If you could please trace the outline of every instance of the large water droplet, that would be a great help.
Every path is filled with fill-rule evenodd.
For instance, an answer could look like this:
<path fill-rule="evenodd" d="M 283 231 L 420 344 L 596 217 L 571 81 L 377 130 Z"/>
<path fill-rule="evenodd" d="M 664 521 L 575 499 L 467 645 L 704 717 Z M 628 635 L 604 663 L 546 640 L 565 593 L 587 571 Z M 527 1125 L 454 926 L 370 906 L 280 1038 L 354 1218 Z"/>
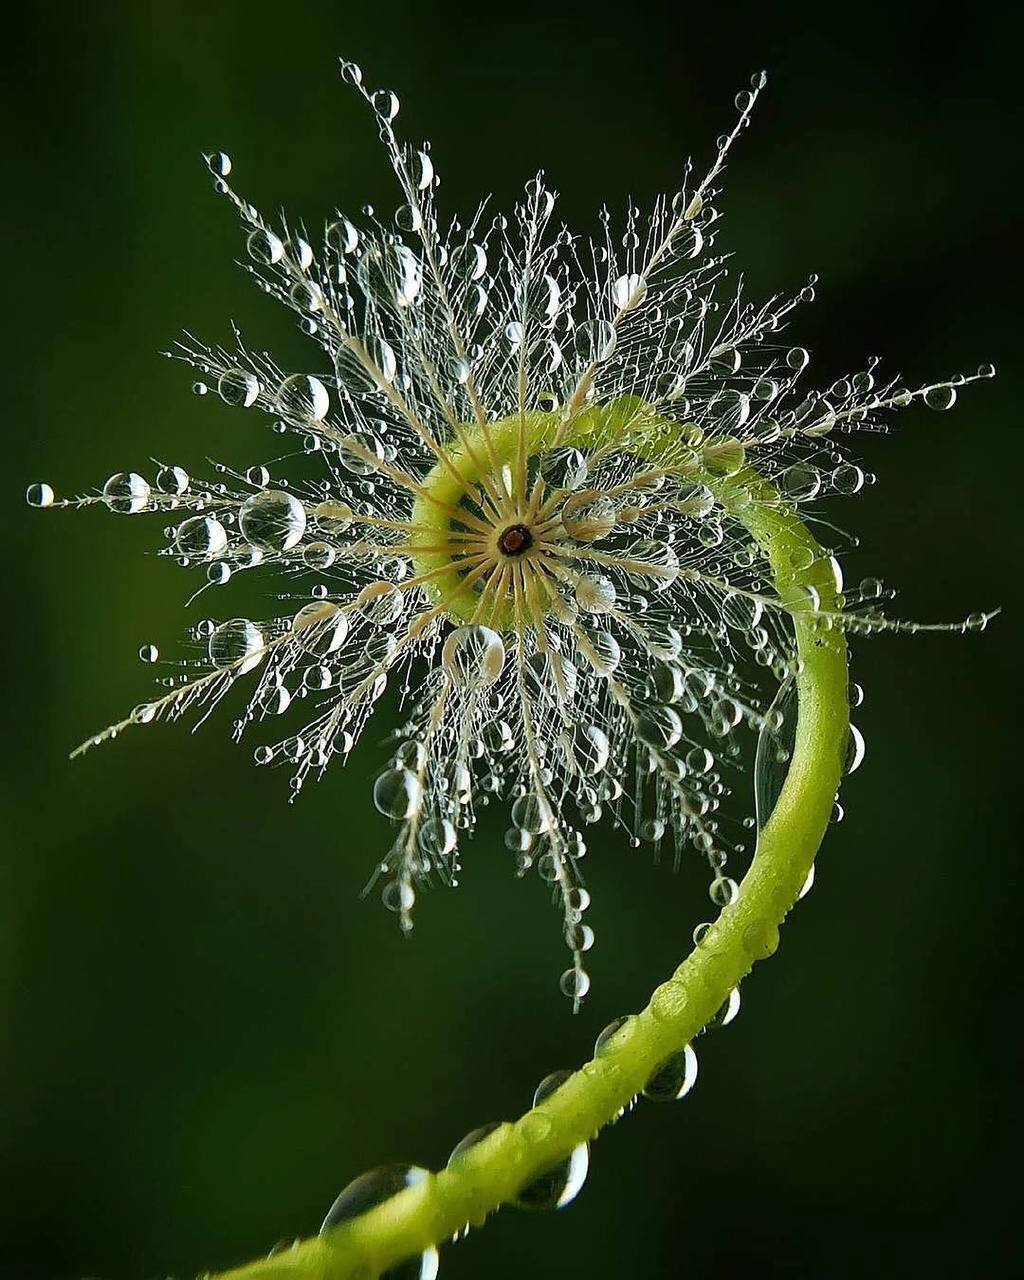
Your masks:
<path fill-rule="evenodd" d="M 668 1058 L 652 1075 L 642 1091 L 644 1097 L 654 1101 L 671 1101 L 681 1099 L 690 1091 L 697 1078 L 698 1064 L 696 1053 L 690 1045 L 686 1045 L 684 1049 Z"/>
<path fill-rule="evenodd" d="M 269 266 L 277 263 L 284 257 L 285 249 L 282 240 L 275 234 L 263 228 L 257 228 L 251 232 L 247 240 L 247 249 L 251 257 L 260 264 Z"/>
<path fill-rule="evenodd" d="M 206 515 L 199 515 L 188 519 L 178 526 L 174 536 L 174 545 L 180 555 L 190 558 L 208 558 L 220 555 L 227 547 L 227 533 L 221 522 L 214 517 Z"/>
<path fill-rule="evenodd" d="M 349 630 L 347 616 L 335 604 L 325 601 L 314 601 L 300 609 L 292 621 L 291 628 L 299 644 L 304 651 L 323 657 L 337 650 L 343 645 Z"/>
<path fill-rule="evenodd" d="M 231 668 L 240 675 L 258 666 L 264 655 L 265 648 L 263 634 L 254 623 L 244 618 L 236 618 L 222 624 L 215 629 L 209 640 L 209 658 L 216 668 Z"/>
<path fill-rule="evenodd" d="M 371 98 L 372 106 L 379 117 L 386 122 L 390 122 L 397 116 L 399 109 L 399 101 L 395 93 L 389 90 L 383 89 L 373 93 Z"/>
<path fill-rule="evenodd" d="M 429 1171 L 418 1166 L 395 1164 L 369 1171 L 349 1183 L 339 1195 L 328 1212 L 318 1234 L 324 1235 L 334 1228 L 366 1213 L 405 1190 L 423 1184 L 430 1176 Z M 435 1280 L 439 1266 L 439 1254 L 432 1246 L 416 1257 L 396 1264 L 381 1273 L 380 1280 Z"/>
<path fill-rule="evenodd" d="M 457 683 L 480 687 L 492 684 L 501 674 L 505 660 L 505 648 L 499 634 L 486 626 L 463 626 L 455 629 L 445 641 L 442 657 L 442 664 L 449 677 Z"/>
<path fill-rule="evenodd" d="M 676 744 L 682 736 L 682 723 L 677 713 L 671 707 L 650 705 L 642 709 L 637 716 L 635 725 L 637 736 L 647 745 L 656 750 L 666 750 Z"/>
<path fill-rule="evenodd" d="M 312 375 L 292 374 L 283 381 L 278 392 L 278 399 L 282 412 L 302 420 L 319 421 L 326 417 L 330 407 L 329 395 L 326 388 L 319 379 Z"/>
<path fill-rule="evenodd" d="M 580 1191 L 586 1179 L 589 1167 L 589 1148 L 587 1143 L 582 1143 L 573 1150 L 567 1158 L 558 1162 L 529 1183 L 520 1190 L 514 1202 L 519 1207 L 532 1210 L 559 1209 L 570 1203 Z M 538 1106 L 558 1089 L 572 1073 L 567 1071 L 559 1071 L 550 1074 L 539 1084 L 534 1096 L 534 1106 Z"/>
<path fill-rule="evenodd" d="M 246 498 L 239 511 L 239 526 L 242 534 L 248 542 L 266 551 L 287 551 L 296 545 L 304 535 L 306 527 L 306 515 L 303 505 L 293 496 L 280 490 L 266 490 Z"/>
<path fill-rule="evenodd" d="M 43 481 L 28 486 L 25 495 L 25 499 L 28 505 L 38 508 L 44 508 L 53 505 L 56 497 L 51 486 Z"/>
<path fill-rule="evenodd" d="M 580 773 L 586 776 L 590 776 L 601 773 L 609 760 L 610 748 L 608 737 L 602 729 L 592 724 L 580 724 L 573 729 L 571 735 L 572 758 Z"/>
<path fill-rule="evenodd" d="M 798 702 L 795 683 L 792 676 L 788 676 L 781 686 L 764 717 L 759 733 L 755 759 L 755 812 L 758 831 L 766 825 L 776 804 L 786 778 L 794 743 Z"/>
<path fill-rule="evenodd" d="M 127 514 L 136 513 L 145 509 L 149 502 L 151 491 L 149 483 L 141 476 L 136 473 L 114 473 L 103 486 L 103 498 L 110 511 Z"/>
<path fill-rule="evenodd" d="M 217 389 L 220 396 L 226 403 L 238 407 L 249 408 L 256 402 L 260 392 L 260 384 L 255 375 L 239 368 L 235 368 L 225 372 L 218 380 Z"/>
<path fill-rule="evenodd" d="M 926 405 L 931 409 L 941 411 L 948 410 L 954 405 L 957 395 L 955 388 L 949 385 L 940 385 L 929 388 L 925 393 L 924 397 Z"/>
<path fill-rule="evenodd" d="M 373 794 L 374 802 L 378 810 L 387 817 L 397 820 L 403 820 L 411 816 L 418 808 L 422 795 L 422 787 L 416 775 L 410 769 L 398 768 L 387 771 L 379 776 L 374 783 Z"/>

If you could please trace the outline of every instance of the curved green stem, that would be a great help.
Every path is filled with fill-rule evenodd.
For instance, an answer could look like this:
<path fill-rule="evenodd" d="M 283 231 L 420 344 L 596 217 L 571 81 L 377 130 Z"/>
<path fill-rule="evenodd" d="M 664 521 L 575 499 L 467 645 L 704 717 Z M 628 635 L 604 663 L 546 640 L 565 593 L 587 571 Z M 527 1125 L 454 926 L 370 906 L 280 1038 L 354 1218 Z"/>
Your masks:
<path fill-rule="evenodd" d="M 747 466 L 726 477 L 695 466 L 695 475 L 711 487 L 722 506 L 746 528 L 768 559 L 776 589 L 793 613 L 798 667 L 795 680 L 799 707 L 795 743 L 787 775 L 772 815 L 759 833 L 753 858 L 735 901 L 722 912 L 691 954 L 603 1049 L 538 1106 L 466 1151 L 454 1164 L 323 1237 L 302 1241 L 290 1250 L 223 1274 L 220 1280 L 369 1280 L 397 1261 L 451 1238 L 467 1223 L 477 1224 L 581 1143 L 591 1139 L 638 1094 L 662 1063 L 700 1033 L 756 962 L 772 954 L 778 945 L 779 927 L 801 892 L 828 824 L 844 766 L 849 734 L 847 654 L 843 633 L 810 611 L 810 586 L 817 594 L 822 612 L 842 609 L 833 567 L 820 545 L 772 487 Z M 614 407 L 582 413 L 568 443 L 585 439 L 592 445 L 621 427 Z M 650 418 L 639 442 L 634 431 L 630 446 L 653 461 L 668 450 L 669 425 Z M 550 430 L 548 415 L 532 415 L 531 448 Z M 515 434 L 494 423 L 491 445 L 505 452 Z M 435 489 L 445 503 L 457 497 L 441 490 L 452 482 L 448 473 Z M 440 517 L 421 501 L 420 520 L 437 523 Z"/>

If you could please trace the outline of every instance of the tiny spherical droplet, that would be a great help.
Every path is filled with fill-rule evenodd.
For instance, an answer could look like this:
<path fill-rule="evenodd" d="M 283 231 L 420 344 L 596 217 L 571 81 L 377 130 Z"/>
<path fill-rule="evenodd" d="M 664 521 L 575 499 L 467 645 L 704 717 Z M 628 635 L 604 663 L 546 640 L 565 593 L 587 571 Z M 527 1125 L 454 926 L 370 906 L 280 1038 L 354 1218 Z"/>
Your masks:
<path fill-rule="evenodd" d="M 54 491 L 50 485 L 44 482 L 40 482 L 29 485 L 25 494 L 25 499 L 28 505 L 37 508 L 45 508 L 53 505 L 55 498 Z"/>
<path fill-rule="evenodd" d="M 576 1000 L 584 998 L 588 992 L 591 984 L 589 975 L 581 968 L 571 968 L 564 971 L 561 976 L 559 985 L 563 995 L 571 999 Z"/>
<path fill-rule="evenodd" d="M 210 154 L 206 159 L 211 172 L 216 176 L 222 178 L 226 177 L 230 174 L 232 167 L 232 162 L 230 156 L 226 153 L 221 151 Z"/>

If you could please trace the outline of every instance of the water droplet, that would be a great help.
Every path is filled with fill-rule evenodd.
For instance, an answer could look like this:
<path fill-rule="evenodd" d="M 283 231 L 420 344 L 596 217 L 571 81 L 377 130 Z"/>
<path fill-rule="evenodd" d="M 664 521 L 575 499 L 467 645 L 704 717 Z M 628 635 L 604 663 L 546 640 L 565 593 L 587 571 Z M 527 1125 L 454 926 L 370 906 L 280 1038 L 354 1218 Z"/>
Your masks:
<path fill-rule="evenodd" d="M 591 489 L 571 495 L 562 507 L 561 516 L 562 523 L 568 536 L 579 542 L 598 542 L 615 529 L 617 514 L 613 501 Z"/>
<path fill-rule="evenodd" d="M 230 174 L 232 167 L 231 157 L 224 152 L 216 152 L 206 157 L 208 166 L 211 172 L 217 177 L 224 178 Z"/>
<path fill-rule="evenodd" d="M 560 1161 L 521 1188 L 514 1202 L 519 1207 L 532 1210 L 560 1209 L 569 1204 L 578 1194 L 586 1179 L 589 1167 L 589 1148 L 587 1143 L 582 1143 L 574 1149 L 566 1159 Z M 558 1071 L 547 1076 L 538 1087 L 534 1096 L 534 1107 L 538 1106 L 553 1094 L 572 1074 L 567 1071 Z"/>
<path fill-rule="evenodd" d="M 660 1022 L 670 1022 L 680 1016 L 688 1005 L 688 995 L 684 986 L 677 981 L 669 980 L 658 987 L 653 993 L 650 1006 L 654 1020 Z"/>
<path fill-rule="evenodd" d="M 927 389 L 924 395 L 925 404 L 933 410 L 942 411 L 950 409 L 955 403 L 957 395 L 955 388 L 949 385 L 939 385 Z"/>
<path fill-rule="evenodd" d="M 495 1121 L 487 1123 L 472 1130 L 463 1137 L 452 1150 L 447 1163 L 450 1166 L 467 1151 L 474 1147 L 502 1127 L 502 1122 Z"/>
<path fill-rule="evenodd" d="M 247 240 L 247 250 L 249 254 L 256 262 L 267 266 L 275 264 L 283 259 L 285 252 L 285 248 L 281 239 L 275 234 L 263 228 L 257 228 L 250 233 Z"/>
<path fill-rule="evenodd" d="M 511 807 L 511 818 L 514 825 L 518 828 L 534 835 L 547 831 L 550 825 L 547 809 L 533 793 L 529 793 L 516 799 Z"/>
<path fill-rule="evenodd" d="M 574 967 L 565 970 L 562 974 L 559 983 L 562 994 L 575 1001 L 582 1000 L 589 991 L 591 983 L 589 975 L 583 968 Z"/>
<path fill-rule="evenodd" d="M 339 254 L 346 255 L 354 253 L 358 247 L 360 240 L 359 231 L 348 218 L 340 218 L 328 226 L 325 234 L 328 245 Z"/>
<path fill-rule="evenodd" d="M 146 508 L 149 502 L 151 492 L 149 483 L 141 476 L 136 473 L 114 473 L 103 486 L 103 498 L 110 511 L 127 514 L 140 512 Z"/>
<path fill-rule="evenodd" d="M 846 774 L 851 774 L 859 768 L 865 756 L 866 746 L 863 735 L 855 725 L 851 724 L 850 726 L 845 767 Z"/>
<path fill-rule="evenodd" d="M 25 499 L 28 505 L 37 508 L 45 508 L 53 505 L 56 497 L 51 486 L 43 481 L 28 486 L 25 495 Z"/>
<path fill-rule="evenodd" d="M 555 489 L 576 490 L 586 481 L 588 472 L 588 463 L 582 452 L 575 447 L 559 447 L 543 454 L 540 461 L 540 473 L 547 485 Z"/>
<path fill-rule="evenodd" d="M 241 506 L 239 512 L 239 527 L 244 539 L 265 551 L 287 551 L 296 545 L 303 537 L 306 527 L 306 514 L 303 506 L 295 497 L 280 490 L 265 490 L 249 497 Z"/>
<path fill-rule="evenodd" d="M 294 237 L 287 242 L 285 247 L 289 257 L 299 270 L 306 271 L 313 264 L 314 256 L 312 247 L 303 239 L 299 237 Z"/>
<path fill-rule="evenodd" d="M 368 621 L 380 627 L 388 627 L 395 623 L 402 614 L 403 604 L 402 594 L 391 582 L 379 581 L 369 584 L 361 590 L 355 601 L 356 606 L 362 616 Z"/>
<path fill-rule="evenodd" d="M 656 750 L 666 750 L 676 744 L 682 736 L 682 723 L 677 713 L 670 707 L 651 704 L 643 708 L 636 717 L 635 728 L 637 737 L 647 745 Z"/>
<path fill-rule="evenodd" d="M 174 536 L 174 545 L 179 554 L 189 558 L 206 558 L 218 556 L 227 548 L 227 533 L 221 522 L 214 517 L 200 515 L 185 520 L 177 529 Z"/>
<path fill-rule="evenodd" d="M 140 647 L 139 652 L 139 659 L 145 663 L 155 663 L 159 657 L 158 647 L 152 644 L 147 644 Z"/>
<path fill-rule="evenodd" d="M 278 400 L 281 412 L 302 420 L 317 422 L 326 417 L 330 407 L 330 402 L 327 389 L 319 379 L 312 375 L 294 374 L 283 380 L 278 392 Z"/>
<path fill-rule="evenodd" d="M 851 463 L 846 463 L 838 465 L 831 475 L 832 486 L 837 492 L 849 495 L 859 492 L 865 482 L 865 474 L 859 466 Z"/>
<path fill-rule="evenodd" d="M 710 1029 L 717 1029 L 729 1025 L 737 1016 L 741 1002 L 739 988 L 734 986 L 727 998 L 706 1025 Z"/>
<path fill-rule="evenodd" d="M 323 295 L 318 285 L 311 281 L 302 280 L 295 283 L 289 291 L 289 298 L 293 306 L 298 310 L 311 313 L 319 311 L 323 305 Z M 315 323 L 312 332 L 316 332 Z M 309 332 L 308 325 L 306 331 Z"/>
<path fill-rule="evenodd" d="M 336 651 L 344 644 L 349 632 L 347 616 L 335 604 L 325 601 L 316 601 L 304 606 L 297 613 L 291 623 L 291 629 L 302 649 L 309 653 L 322 657 Z"/>
<path fill-rule="evenodd" d="M 575 599 L 578 606 L 587 613 L 598 614 L 607 613 L 616 606 L 616 592 L 615 585 L 609 577 L 599 574 L 582 574 L 576 580 L 574 585 Z"/>
<path fill-rule="evenodd" d="M 709 894 L 712 902 L 721 907 L 729 906 L 736 901 L 739 891 L 737 883 L 731 877 L 719 875 L 710 883 Z"/>
<path fill-rule="evenodd" d="M 684 1049 L 672 1055 L 661 1064 L 647 1082 L 642 1091 L 645 1098 L 654 1101 L 672 1101 L 682 1099 L 692 1088 L 698 1075 L 698 1060 L 695 1052 L 689 1044 Z"/>
<path fill-rule="evenodd" d="M 624 1015 L 612 1021 L 601 1031 L 595 1041 L 594 1048 L 595 1056 L 599 1055 L 608 1045 L 614 1037 L 630 1019 Z"/>
<path fill-rule="evenodd" d="M 265 650 L 264 638 L 258 627 L 248 619 L 236 618 L 219 625 L 210 637 L 208 647 L 210 660 L 216 668 L 231 668 L 238 674 L 244 674 L 261 663 Z"/>
<path fill-rule="evenodd" d="M 758 831 L 766 825 L 777 802 L 788 772 L 788 765 L 794 745 L 798 703 L 795 682 L 790 675 L 784 681 L 764 717 L 759 733 L 754 765 L 755 797 L 755 809 Z"/>
<path fill-rule="evenodd" d="M 414 153 L 411 165 L 411 174 L 415 187 L 419 190 L 425 190 L 431 185 L 435 173 L 432 159 L 426 150 L 419 150 Z"/>
<path fill-rule="evenodd" d="M 432 818 L 424 822 L 420 829 L 417 839 L 421 852 L 433 858 L 444 858 L 456 847 L 457 834 L 453 823 L 447 819 Z"/>
<path fill-rule="evenodd" d="M 574 337 L 574 344 L 579 359 L 585 364 L 605 362 L 611 358 L 617 345 L 617 333 L 615 328 L 608 320 L 599 319 L 584 322 L 577 327 Z"/>
<path fill-rule="evenodd" d="M 620 276 L 613 283 L 611 287 L 612 298 L 615 305 L 619 310 L 624 312 L 634 309 L 644 300 L 647 290 L 646 283 L 639 274 L 634 273 Z"/>
<path fill-rule="evenodd" d="M 342 464 L 352 473 L 361 476 L 367 476 L 373 474 L 384 459 L 383 446 L 377 438 L 366 432 L 356 432 L 345 436 L 338 444 L 338 456 Z"/>
<path fill-rule="evenodd" d="M 373 795 L 375 806 L 384 816 L 397 820 L 407 819 L 417 811 L 422 797 L 422 787 L 416 775 L 406 768 L 396 768 L 379 775 L 374 784 Z"/>
<path fill-rule="evenodd" d="M 819 493 L 821 486 L 821 474 L 815 466 L 803 463 L 796 463 L 787 468 L 780 477 L 780 489 L 790 499 L 797 502 L 810 501 Z"/>
<path fill-rule="evenodd" d="M 572 731 L 571 736 L 572 758 L 578 771 L 585 776 L 591 776 L 601 773 L 605 768 L 609 759 L 610 747 L 609 739 L 603 730 L 592 724 L 578 724 Z"/>
<path fill-rule="evenodd" d="M 156 489 L 165 494 L 180 496 L 187 491 L 190 483 L 190 478 L 187 472 L 179 466 L 173 465 L 160 467 L 156 476 Z"/>
<path fill-rule="evenodd" d="M 324 1235 L 332 1229 L 366 1213 L 407 1189 L 421 1185 L 431 1176 L 428 1170 L 413 1165 L 393 1164 L 367 1172 L 348 1184 L 333 1203 L 320 1228 L 319 1235 Z M 419 1256 L 396 1264 L 381 1273 L 380 1280 L 435 1280 L 439 1266 L 438 1250 L 431 1246 Z"/>
<path fill-rule="evenodd" d="M 239 368 L 234 368 L 221 375 L 217 385 L 218 392 L 225 403 L 237 407 L 249 408 L 256 402 L 261 390 L 260 384 L 255 375 Z"/>
<path fill-rule="evenodd" d="M 386 122 L 390 122 L 397 116 L 399 109 L 399 101 L 396 95 L 390 90 L 382 89 L 373 93 L 371 99 L 372 106 L 379 117 Z"/>
<path fill-rule="evenodd" d="M 501 674 L 505 661 L 505 648 L 499 634 L 486 626 L 465 626 L 456 628 L 445 641 L 442 656 L 442 666 L 453 682 L 481 687 L 492 684 Z"/>
<path fill-rule="evenodd" d="M 314 508 L 312 513 L 317 525 L 323 532 L 338 535 L 345 532 L 352 523 L 354 514 L 349 504 L 342 501 L 329 500 L 320 503 Z"/>

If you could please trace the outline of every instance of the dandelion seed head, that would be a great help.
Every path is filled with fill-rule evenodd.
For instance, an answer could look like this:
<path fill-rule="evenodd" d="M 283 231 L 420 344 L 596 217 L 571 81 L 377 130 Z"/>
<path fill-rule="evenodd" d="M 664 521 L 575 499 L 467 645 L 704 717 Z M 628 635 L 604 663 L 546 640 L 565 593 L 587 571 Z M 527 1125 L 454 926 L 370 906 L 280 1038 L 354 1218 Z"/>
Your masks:
<path fill-rule="evenodd" d="M 264 574 L 280 604 L 273 617 L 205 619 L 188 636 L 198 656 L 159 664 L 161 692 L 79 750 L 143 723 L 209 715 L 237 681 L 251 690 L 234 737 L 258 737 L 254 760 L 290 771 L 293 794 L 353 751 L 386 691 L 402 706 L 402 730 L 372 789 L 374 806 L 391 825 L 370 877 L 407 931 L 420 886 L 457 883 L 463 849 L 484 806 L 501 803 L 509 815 L 504 842 L 518 873 L 538 875 L 559 903 L 571 963 L 558 982 L 576 1006 L 591 985 L 582 958 L 594 943 L 581 869 L 589 826 L 603 821 L 676 863 L 691 853 L 708 864 L 711 902 L 728 908 L 738 889 L 728 870 L 746 836 L 721 818 L 722 799 L 742 778 L 743 756 L 755 757 L 757 823 L 771 810 L 794 716 L 787 699 L 795 669 L 793 614 L 816 614 L 822 628 L 864 633 L 914 627 L 884 616 L 884 587 L 867 579 L 827 611 L 815 591 L 777 592 L 765 551 L 721 501 L 720 484 L 752 467 L 794 509 L 858 492 L 873 479 L 848 453 L 854 432 L 880 430 L 885 412 L 918 402 L 947 411 L 969 377 L 908 389 L 871 364 L 821 390 L 806 388 L 810 354 L 783 337 L 793 309 L 813 299 L 815 277 L 791 296 L 748 301 L 717 249 L 719 180 L 766 81 L 760 73 L 736 99 L 737 116 L 700 179 L 688 165 L 684 187 L 616 220 L 603 211 L 598 237 L 581 236 L 555 222 L 556 196 L 539 174 L 510 213 L 443 221 L 436 202 L 438 175 L 429 145 L 409 146 L 396 135 L 397 95 L 365 87 L 359 67 L 343 61 L 342 77 L 370 106 L 397 180 L 400 199 L 391 214 L 332 212 L 320 232 L 267 219 L 233 189 L 235 168 L 224 151 L 205 158 L 216 191 L 233 206 L 242 225 L 246 272 L 312 339 L 311 371 L 286 371 L 234 333 L 230 346 L 208 345 L 186 334 L 170 354 L 194 370 L 193 390 L 270 424 L 292 453 L 239 471 L 219 463 L 207 480 L 173 462 L 111 476 L 95 494 L 59 501 L 48 484 L 32 484 L 25 497 L 33 507 L 104 505 L 114 514 L 157 513 L 166 525 L 162 553 L 198 576 L 197 596 L 248 571 Z M 822 568 L 839 591 L 842 577 L 831 547 Z M 976 614 L 956 628 L 981 630 L 990 615 Z M 864 754 L 860 735 L 851 740 L 851 768 Z"/>

